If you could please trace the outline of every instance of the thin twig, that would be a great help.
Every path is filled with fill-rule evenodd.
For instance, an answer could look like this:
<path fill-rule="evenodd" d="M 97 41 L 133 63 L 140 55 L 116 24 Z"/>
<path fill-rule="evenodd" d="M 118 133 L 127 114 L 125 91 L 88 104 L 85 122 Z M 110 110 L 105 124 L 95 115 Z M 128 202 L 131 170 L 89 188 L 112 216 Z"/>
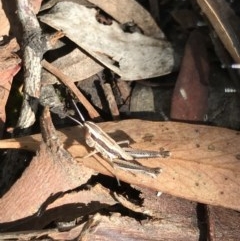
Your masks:
<path fill-rule="evenodd" d="M 104 93 L 106 97 L 109 107 L 113 120 L 118 120 L 119 118 L 119 112 L 113 92 L 111 88 L 111 85 L 109 83 L 105 83 L 101 86 L 103 86 Z"/>
<path fill-rule="evenodd" d="M 78 99 L 84 106 L 88 112 L 89 116 L 93 119 L 101 117 L 100 116 L 99 114 L 91 104 L 80 91 L 76 86 L 72 80 L 60 70 L 56 67 L 50 63 L 45 60 L 44 59 L 41 63 L 44 68 L 54 75 L 74 93 Z"/>

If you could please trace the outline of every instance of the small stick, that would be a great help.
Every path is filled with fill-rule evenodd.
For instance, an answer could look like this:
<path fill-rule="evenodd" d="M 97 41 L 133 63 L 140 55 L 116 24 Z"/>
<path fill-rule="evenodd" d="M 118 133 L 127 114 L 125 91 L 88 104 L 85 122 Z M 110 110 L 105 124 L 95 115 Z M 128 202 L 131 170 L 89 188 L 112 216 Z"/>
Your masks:
<path fill-rule="evenodd" d="M 99 118 L 100 116 L 99 114 L 91 104 L 80 91 L 76 86 L 72 80 L 60 70 L 56 67 L 50 63 L 43 59 L 41 63 L 44 68 L 54 75 L 74 93 L 78 99 L 84 106 L 88 112 L 89 116 L 93 119 Z"/>
<path fill-rule="evenodd" d="M 115 98 L 112 91 L 111 86 L 109 83 L 105 83 L 101 86 L 103 86 L 104 93 L 108 102 L 109 107 L 113 120 L 118 120 L 119 118 L 119 112 L 116 102 Z"/>
<path fill-rule="evenodd" d="M 121 94 L 122 99 L 125 104 L 126 102 L 129 98 L 131 93 L 131 89 L 129 85 L 128 85 L 126 81 L 122 80 L 120 80 L 116 82 L 118 88 Z"/>

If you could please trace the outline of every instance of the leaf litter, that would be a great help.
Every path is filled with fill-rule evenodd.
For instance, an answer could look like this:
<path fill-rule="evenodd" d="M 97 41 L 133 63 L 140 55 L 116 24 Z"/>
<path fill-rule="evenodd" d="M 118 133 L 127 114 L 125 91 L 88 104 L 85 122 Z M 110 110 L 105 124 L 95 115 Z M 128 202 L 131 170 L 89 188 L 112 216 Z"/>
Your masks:
<path fill-rule="evenodd" d="M 153 120 L 153 114 L 162 113 L 165 121 L 171 118 L 186 121 L 194 120 L 206 123 L 207 116 L 209 123 L 238 129 L 239 123 L 238 115 L 239 111 L 236 107 L 237 99 L 235 94 L 239 91 L 238 79 L 231 72 L 231 80 L 234 79 L 233 83 L 219 73 L 226 70 L 217 70 L 218 77 L 211 78 L 207 68 L 200 68 L 208 64 L 212 68 L 212 60 L 209 56 L 202 58 L 204 51 L 199 53 L 195 50 L 202 44 L 206 47 L 206 29 L 199 29 L 199 8 L 197 12 L 192 3 L 191 8 L 192 13 L 185 11 L 191 5 L 184 1 L 140 1 L 149 3 L 151 9 L 160 9 L 163 13 L 173 9 L 171 14 L 180 25 L 165 19 L 167 26 L 164 27 L 164 20 L 161 24 L 164 28 L 164 34 L 152 17 L 140 4 L 132 0 L 124 0 L 120 1 L 112 0 L 96 0 L 82 1 L 78 0 L 68 1 L 53 1 L 43 2 L 50 3 L 50 7 L 56 5 L 49 11 L 42 11 L 39 18 L 42 22 L 58 30 L 62 30 L 66 37 L 59 41 L 59 49 L 70 45 L 74 46 L 69 53 L 59 53 L 57 48 L 50 53 L 45 56 L 50 58 L 53 66 L 58 67 L 58 75 L 62 71 L 66 75 L 63 79 L 68 82 L 74 82 L 79 81 L 77 86 L 83 88 L 81 83 L 89 81 L 89 89 L 94 88 L 98 85 L 104 89 L 104 86 L 112 87 L 113 91 L 105 93 L 105 97 L 108 101 L 109 109 L 113 106 L 112 119 L 119 119 L 122 114 L 130 113 L 127 106 L 129 104 L 132 118 L 135 110 L 137 118 L 143 113 L 142 118 L 146 118 Z M 82 141 L 82 133 L 78 134 L 79 139 L 73 140 L 68 137 L 77 136 L 70 132 L 75 130 L 70 128 L 66 137 L 67 141 L 61 144 L 61 140 L 53 149 L 52 153 L 45 158 L 43 146 L 50 141 L 54 130 L 50 130 L 47 141 L 41 145 L 39 152 L 19 180 L 4 197 L 3 201 L 11 194 L 13 198 L 20 205 L 15 205 L 15 209 L 8 208 L 8 212 L 2 211 L 5 219 L 20 214 L 23 220 L 16 220 L 20 230 L 24 227 L 39 228 L 50 225 L 48 221 L 58 221 L 65 216 L 63 232 L 53 229 L 49 231 L 39 231 L 38 235 L 34 231 L 24 234 L 12 233 L 4 238 L 35 237 L 53 237 L 58 240 L 65 240 L 77 238 L 89 240 L 98 238 L 103 239 L 102 233 L 109 233 L 109 229 L 114 230 L 125 237 L 133 239 L 134 233 L 139 241 L 146 233 L 149 239 L 157 239 L 161 236 L 164 241 L 176 237 L 180 240 L 186 240 L 186 235 L 191 233 L 191 240 L 199 240 L 198 220 L 195 215 L 196 203 L 176 198 L 179 208 L 174 203 L 173 196 L 161 195 L 160 200 L 150 188 L 145 190 L 133 185 L 124 184 L 120 189 L 112 184 L 112 179 L 99 175 L 95 177 L 91 170 L 81 183 L 81 174 L 85 174 L 81 168 L 77 168 L 79 179 L 72 172 L 67 177 L 64 168 L 74 172 L 76 165 L 70 162 L 63 165 L 66 154 L 63 148 L 70 148 L 70 153 L 75 153 L 75 158 L 81 153 L 87 152 Z M 236 147 L 239 140 L 228 130 L 225 137 L 221 139 L 222 143 L 221 154 L 226 153 L 216 160 L 210 158 L 210 154 L 215 155 L 217 145 L 211 145 L 211 154 L 208 149 L 206 153 L 215 177 L 206 182 L 213 192 L 209 193 L 206 199 L 207 204 L 215 191 L 222 190 L 219 195 L 215 195 L 213 203 L 232 208 L 240 208 L 235 198 L 238 194 L 228 193 L 230 188 L 224 190 L 224 183 L 231 182 L 226 176 L 236 175 L 238 167 L 237 163 L 232 167 L 238 156 Z M 221 40 L 235 60 L 237 60 L 233 54 L 234 46 L 238 46 L 239 39 L 234 31 L 234 26 L 228 27 L 232 23 L 228 20 L 236 13 L 229 10 L 227 5 L 216 3 L 211 0 L 206 0 L 198 3 L 218 33 L 219 24 L 224 27 L 224 31 L 229 32 L 230 42 L 223 38 Z M 204 164 L 202 169 L 194 168 L 194 173 L 184 167 L 184 174 L 188 173 L 193 176 L 187 182 L 182 174 L 176 188 L 172 188 L 175 184 L 170 180 L 166 186 L 166 192 L 179 189 L 184 181 L 192 187 L 188 189 L 193 192 L 202 188 L 200 184 L 206 180 Z M 188 144 L 177 142 L 177 138 L 184 135 L 184 131 L 174 136 L 169 145 L 173 145 L 174 155 L 169 163 L 160 163 L 165 167 L 160 186 L 164 185 L 164 181 L 171 177 L 169 169 L 175 171 L 174 175 L 179 175 L 174 158 L 181 153 L 186 156 L 189 151 L 183 151 Z M 193 134 L 204 137 L 200 145 L 195 137 L 188 145 L 194 145 L 190 159 L 199 154 L 207 140 L 211 142 L 214 136 L 217 140 L 219 135 L 202 136 L 201 131 L 191 129 Z M 28 146 L 34 152 L 39 144 L 40 135 L 39 134 L 37 143 L 33 136 L 27 136 L 26 142 L 16 144 L 12 138 L 5 142 L 7 148 L 16 146 L 22 148 Z M 145 126 L 149 126 L 148 131 L 152 141 L 142 143 L 144 148 L 148 144 L 152 149 L 157 144 L 156 135 L 161 130 L 151 133 L 152 127 L 146 121 Z M 54 89 L 51 84 L 56 82 L 56 78 L 45 71 L 43 85 L 48 85 L 52 87 L 49 95 L 54 95 Z M 224 50 L 218 47 L 217 54 L 224 66 L 230 66 L 232 59 L 223 54 Z M 44 168 L 38 169 L 32 165 L 38 165 L 42 162 L 53 166 L 52 170 L 45 175 L 41 176 L 41 172 Z M 34 182 L 28 185 L 29 180 L 37 180 L 38 191 L 33 197 L 31 191 L 26 189 L 31 186 L 34 191 Z M 160 143 L 169 142 L 167 129 L 161 133 Z M 215 89 L 219 97 L 214 99 L 210 90 L 211 82 L 218 85 Z M 5 122 L 4 112 L 6 100 L 8 95 L 4 95 L 4 99 L 1 103 L 2 120 Z M 222 86 L 228 86 L 229 83 L 237 88 L 229 88 L 232 92 L 222 94 Z M 108 112 L 107 108 L 102 105 L 95 105 L 95 99 L 88 96 L 93 105 L 102 107 L 100 114 Z M 182 53 L 177 51 L 187 42 L 184 60 L 181 62 Z M 43 105 L 54 105 L 56 99 L 51 97 L 49 101 L 45 101 L 43 93 Z M 214 109 L 210 107 L 207 114 L 207 98 L 210 94 L 209 103 L 216 102 Z M 223 139 L 231 136 L 236 141 L 229 150 L 228 139 Z M 130 133 L 134 125 L 134 119 L 131 126 L 125 126 L 123 130 L 128 130 L 132 137 L 137 133 Z M 215 19 L 211 17 L 211 14 L 219 15 L 220 5 L 225 7 L 221 10 L 222 16 Z M 200 202 L 206 193 L 203 191 L 195 194 Z M 34 215 L 25 224 L 24 213 L 29 213 Z M 35 13 L 40 7 L 41 1 L 32 1 L 35 7 Z M 181 67 L 173 58 L 176 54 L 180 54 Z M 196 32 L 191 30 L 196 28 L 200 32 L 204 32 L 201 38 L 196 37 Z M 222 173 L 217 171 L 221 165 L 226 178 L 221 182 Z M 50 193 L 56 191 L 56 186 L 59 191 L 64 190 L 60 196 Z M 15 70 L 11 72 L 14 76 L 19 68 L 19 61 L 17 61 Z M 231 219 L 239 220 L 236 213 L 231 212 Z M 22 205 L 26 204 L 33 205 L 29 210 L 27 208 L 21 209 Z M 65 83 L 68 89 L 74 90 L 72 83 Z M 66 222 L 67 217 L 77 217 L 74 221 Z M 133 184 L 135 179 L 126 175 L 126 181 L 131 180 Z M 141 220 L 142 224 L 134 222 L 130 217 L 134 217 L 134 219 Z M 84 164 L 95 170 L 95 163 L 91 164 Z M 55 181 L 55 167 L 60 170 Z M 174 148 L 175 144 L 181 147 L 179 153 Z M 13 79 L 11 75 L 8 84 L 8 91 Z M 206 3 L 213 6 L 210 10 L 205 7 Z M 174 129 L 177 125 L 173 121 L 170 129 Z M 137 137 L 146 130 L 140 128 Z M 26 181 L 24 185 L 18 185 L 25 177 Z M 68 190 L 68 182 L 72 183 L 72 190 Z M 190 192 L 186 190 L 183 196 L 187 198 Z M 179 108 L 181 100 L 184 104 L 185 108 Z M 186 135 L 191 133 L 186 124 Z M 211 222 L 208 222 L 208 229 L 212 231 Z M 5 223 L 2 227 L 15 228 Z M 127 89 L 127 93 L 124 98 L 122 90 Z M 179 74 L 172 68 L 182 69 Z M 60 158 L 55 156 L 59 151 L 62 153 Z M 178 191 L 173 191 L 173 195 L 179 196 Z M 193 38 L 194 44 L 186 41 Z M 235 230 L 231 235 L 239 236 Z M 221 235 L 221 229 L 217 229 L 218 235 Z M 80 183 L 80 187 L 75 188 L 75 184 Z M 187 166 L 194 163 L 188 160 Z M 181 46 L 173 50 L 172 46 Z M 180 98 L 171 98 L 171 94 Z M 25 203 L 20 201 L 25 199 L 29 199 Z M 122 205 L 122 207 L 116 209 L 116 205 Z M 157 218 L 157 222 L 155 222 L 150 218 Z M 216 48 L 217 39 L 213 40 Z M 5 172 L 5 177 L 12 174 Z M 169 105 L 172 100 L 171 113 Z M 76 228 L 71 229 L 72 222 Z M 184 13 L 176 15 L 176 11 L 180 12 Z M 91 95 L 91 91 L 83 93 Z M 163 16 L 157 16 L 160 21 Z M 91 108 L 91 102 L 86 109 Z M 191 182 L 197 178 L 197 183 Z M 213 188 L 212 184 L 216 185 L 218 188 Z M 115 194 L 116 189 L 121 194 Z M 218 164 L 215 169 L 214 161 Z M 189 223 L 188 216 L 192 216 Z M 47 207 L 49 212 L 44 213 Z M 189 24 L 189 19 L 194 22 Z M 164 98 L 167 91 L 168 97 Z M 210 211 L 214 214 L 213 207 Z M 168 41 L 164 35 L 168 35 Z M 174 76 L 178 76 L 177 82 Z M 42 92 L 48 88 L 42 88 Z M 45 153 L 51 153 L 49 149 Z M 221 180 L 216 184 L 215 180 Z M 233 187 L 233 183 L 227 187 Z M 195 200 L 194 196 L 189 200 Z M 145 216 L 145 212 L 151 214 Z M 114 134 L 117 138 L 119 133 Z M 207 169 L 206 173 L 211 176 Z M 182 160 L 188 159 L 184 156 Z M 59 180 L 64 181 L 62 185 Z M 23 194 L 17 195 L 19 191 Z M 239 223 L 232 221 L 228 223 Z M 226 171 L 229 166 L 229 173 Z M 35 169 L 30 173 L 31 168 Z M 221 213 L 222 209 L 216 212 Z M 130 91 L 135 89 L 135 93 Z M 114 113 L 118 113 L 115 118 Z M 111 126 L 106 123 L 106 127 Z M 196 158 L 201 164 L 201 160 Z M 26 178 L 27 173 L 30 178 Z M 38 213 L 33 214 L 38 209 Z M 229 236 L 224 239 L 229 240 Z M 88 221 L 84 222 L 85 217 Z M 169 225 L 172 227 L 170 232 Z M 62 111 L 62 102 L 60 106 Z M 118 112 L 116 107 L 120 108 Z M 232 108 L 236 110 L 231 112 Z M 122 108 L 125 103 L 126 107 Z M 182 232 L 183 228 L 186 232 Z M 118 85 L 120 90 L 119 95 Z"/>

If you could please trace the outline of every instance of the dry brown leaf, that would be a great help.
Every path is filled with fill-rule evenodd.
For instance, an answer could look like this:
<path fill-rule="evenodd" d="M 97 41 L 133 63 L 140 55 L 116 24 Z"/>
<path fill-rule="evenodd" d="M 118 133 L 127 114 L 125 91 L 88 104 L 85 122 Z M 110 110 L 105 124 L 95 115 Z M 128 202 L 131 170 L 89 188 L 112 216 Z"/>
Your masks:
<path fill-rule="evenodd" d="M 145 10 L 137 1 L 133 0 L 120 0 L 122 1 L 114 0 L 89 0 L 89 1 L 105 11 L 107 13 L 113 17 L 115 19 L 122 24 L 124 24 L 128 22 L 132 22 L 138 25 L 143 31 L 145 35 L 161 39 L 165 38 L 164 34 L 151 16 L 150 13 Z"/>
<path fill-rule="evenodd" d="M 177 80 L 172 97 L 171 114 L 171 118 L 175 120 L 194 121 L 204 121 L 206 115 L 208 110 L 208 93 L 209 85 L 208 87 L 209 70 L 210 68 L 207 54 L 207 50 L 205 44 L 205 39 L 203 35 L 197 29 L 190 34 L 187 44 L 186 44 L 184 56 L 181 64 L 181 68 Z"/>
<path fill-rule="evenodd" d="M 234 11 L 230 7 L 228 3 L 224 0 L 197 0 L 198 3 L 202 10 L 209 20 L 223 43 L 225 47 L 236 62 L 236 63 L 240 63 L 240 40 L 239 27 L 240 21 L 239 17 L 235 15 Z"/>
<path fill-rule="evenodd" d="M 80 81 L 88 78 L 98 73 L 104 69 L 104 67 L 98 63 L 78 49 L 77 48 L 65 55 L 56 59 L 55 61 L 51 62 L 53 65 L 60 69 L 61 69 L 61 71 L 72 79 L 72 81 L 76 80 Z M 44 71 L 42 77 L 45 82 L 54 84 L 58 81 L 56 77 L 48 72 Z"/>
<path fill-rule="evenodd" d="M 0 21 L 1 25 L 0 30 L 0 36 L 8 35 L 9 33 L 10 28 L 10 24 L 8 18 L 7 18 L 4 10 L 2 5 L 2 1 L 3 1 L 5 0 L 1 0 L 0 3 Z"/>
<path fill-rule="evenodd" d="M 240 191 L 238 187 L 240 182 L 240 165 L 239 156 L 240 134 L 239 132 L 222 128 L 171 122 L 155 122 L 136 120 L 126 120 L 118 122 L 108 122 L 99 124 L 102 129 L 108 133 L 112 133 L 112 137 L 116 140 L 124 140 L 129 139 L 135 142 L 132 146 L 133 148 L 151 150 L 158 150 L 163 147 L 171 152 L 171 157 L 163 159 L 159 158 L 138 160 L 144 165 L 154 167 L 162 167 L 163 171 L 156 179 L 142 174 L 134 174 L 121 170 L 112 170 L 110 166 L 99 156 L 84 159 L 84 165 L 104 174 L 113 175 L 109 170 L 116 173 L 119 179 L 137 185 L 146 187 L 188 199 L 204 203 L 222 206 L 238 210 L 240 210 L 239 198 L 240 196 Z M 89 151 L 86 147 L 84 140 L 84 134 L 82 129 L 78 127 L 61 129 L 61 139 L 64 143 L 65 148 L 78 160 L 82 162 L 81 157 L 86 155 Z M 34 135 L 29 137 L 24 137 L 17 140 L 12 139 L 8 140 L 0 140 L 0 148 L 6 148 L 13 147 L 17 148 L 34 149 L 39 145 L 39 135 Z"/>
<path fill-rule="evenodd" d="M 117 22 L 113 21 L 111 25 L 104 25 L 99 23 L 96 19 L 97 10 L 87 8 L 84 6 L 69 2 L 60 2 L 52 9 L 51 13 L 43 16 L 39 19 L 47 24 L 57 29 L 61 29 L 67 36 L 92 56 L 126 80 L 135 80 L 159 76 L 170 73 L 173 67 L 173 50 L 168 41 L 154 39 L 137 32 L 131 34 L 123 31 Z"/>
<path fill-rule="evenodd" d="M 0 136 L 2 136 L 3 129 L 3 125 L 5 122 L 6 118 L 5 109 L 6 105 L 9 95 L 13 78 L 17 73 L 20 69 L 20 64 L 21 60 L 20 59 L 14 52 L 16 52 L 19 48 L 18 43 L 17 45 L 16 39 L 12 39 L 9 43 L 5 45 L 0 47 L 0 79 L 1 77 L 0 86 Z"/>

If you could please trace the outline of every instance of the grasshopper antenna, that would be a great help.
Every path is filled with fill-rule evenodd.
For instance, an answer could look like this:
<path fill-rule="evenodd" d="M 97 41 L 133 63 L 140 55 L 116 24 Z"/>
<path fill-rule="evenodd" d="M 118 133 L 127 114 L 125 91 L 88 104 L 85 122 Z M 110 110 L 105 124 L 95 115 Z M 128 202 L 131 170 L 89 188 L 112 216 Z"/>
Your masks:
<path fill-rule="evenodd" d="M 69 115 L 66 115 L 66 116 L 78 124 L 82 127 L 84 126 L 82 123 L 73 117 Z"/>
<path fill-rule="evenodd" d="M 83 116 L 79 110 L 74 100 L 72 100 L 73 104 L 74 104 L 75 108 L 76 109 L 78 114 L 83 122 L 85 122 L 85 120 Z"/>
<path fill-rule="evenodd" d="M 85 122 L 85 120 L 83 116 L 79 110 L 74 100 L 71 101 L 73 102 L 75 109 L 76 109 L 78 114 L 83 122 Z M 69 115 L 66 116 L 78 124 L 82 127 L 84 126 L 82 123 L 73 117 Z"/>

